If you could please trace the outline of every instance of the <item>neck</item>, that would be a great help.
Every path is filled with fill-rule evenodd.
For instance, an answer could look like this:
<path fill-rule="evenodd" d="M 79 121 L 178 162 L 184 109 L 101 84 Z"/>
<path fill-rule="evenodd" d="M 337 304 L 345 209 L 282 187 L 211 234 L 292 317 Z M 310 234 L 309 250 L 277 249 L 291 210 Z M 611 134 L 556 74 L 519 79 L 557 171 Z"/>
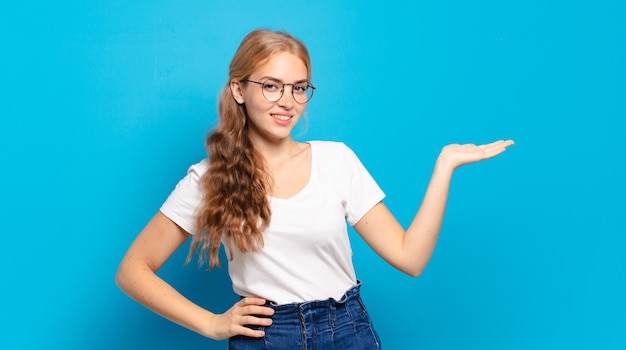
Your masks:
<path fill-rule="evenodd" d="M 269 140 L 251 135 L 251 141 L 256 151 L 264 157 L 267 161 L 271 162 L 274 160 L 278 160 L 290 157 L 299 147 L 300 143 L 297 142 L 290 137 L 285 139 L 277 140 Z"/>

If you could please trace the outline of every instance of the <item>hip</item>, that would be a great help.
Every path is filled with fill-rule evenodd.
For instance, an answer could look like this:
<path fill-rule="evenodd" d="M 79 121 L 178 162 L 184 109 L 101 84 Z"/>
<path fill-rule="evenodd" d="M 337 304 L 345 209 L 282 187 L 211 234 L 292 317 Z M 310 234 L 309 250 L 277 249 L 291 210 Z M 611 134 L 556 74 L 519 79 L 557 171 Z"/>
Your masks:
<path fill-rule="evenodd" d="M 364 350 L 381 348 L 380 341 L 360 294 L 361 282 L 347 291 L 340 300 L 330 299 L 279 305 L 269 302 L 265 305 L 271 307 L 276 311 L 272 317 L 272 325 L 268 327 L 261 327 L 255 326 L 251 328 L 263 330 L 266 335 L 262 338 L 253 338 L 241 336 L 232 337 L 229 341 L 229 350 L 276 349 L 339 349 L 344 350 L 355 349 Z"/>

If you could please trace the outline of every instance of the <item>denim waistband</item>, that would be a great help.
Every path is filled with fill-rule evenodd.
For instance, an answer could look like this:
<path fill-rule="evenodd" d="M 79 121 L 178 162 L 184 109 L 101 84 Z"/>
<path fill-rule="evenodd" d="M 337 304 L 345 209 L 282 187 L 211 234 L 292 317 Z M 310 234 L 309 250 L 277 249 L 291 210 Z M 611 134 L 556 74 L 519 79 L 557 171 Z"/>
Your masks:
<path fill-rule="evenodd" d="M 356 285 L 352 287 L 338 300 L 331 298 L 323 300 L 318 300 L 302 302 L 298 303 L 282 304 L 277 304 L 271 301 L 266 302 L 265 305 L 272 308 L 276 311 L 293 311 L 307 309 L 326 308 L 334 306 L 335 307 L 340 306 L 350 300 L 358 297 L 360 292 L 361 282 L 358 280 Z"/>
<path fill-rule="evenodd" d="M 361 283 L 357 280 L 357 285 L 352 287 L 338 300 L 333 298 L 286 304 L 279 304 L 268 302 L 265 305 L 276 310 L 272 316 L 259 316 L 272 318 L 272 326 L 248 326 L 254 329 L 263 330 L 266 334 L 261 338 L 252 338 L 241 336 L 235 336 L 229 340 L 229 349 L 233 350 L 268 349 L 337 349 L 380 350 L 380 340 L 374 328 L 360 296 Z"/>

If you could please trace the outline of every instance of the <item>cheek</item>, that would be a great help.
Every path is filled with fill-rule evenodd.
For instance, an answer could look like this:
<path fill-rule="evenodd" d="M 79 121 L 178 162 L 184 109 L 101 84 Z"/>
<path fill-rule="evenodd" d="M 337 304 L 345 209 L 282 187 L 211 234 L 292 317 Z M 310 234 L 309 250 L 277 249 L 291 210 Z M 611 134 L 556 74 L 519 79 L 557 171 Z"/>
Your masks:
<path fill-rule="evenodd" d="M 300 118 L 301 117 L 302 117 L 305 112 L 306 114 L 306 105 L 302 105 L 297 107 L 297 112 Z"/>
<path fill-rule="evenodd" d="M 244 92 L 243 96 L 246 104 L 252 108 L 259 109 L 267 109 L 271 107 L 274 103 L 269 102 L 261 95 L 260 91 L 249 91 Z"/>
<path fill-rule="evenodd" d="M 263 118 L 263 116 L 267 114 L 270 109 L 266 105 L 265 103 L 259 103 L 259 101 L 251 100 L 246 100 L 246 102 L 244 105 L 248 118 L 257 120 Z"/>
<path fill-rule="evenodd" d="M 269 107 L 265 103 L 253 100 L 247 100 L 245 105 L 248 113 L 250 115 L 256 115 L 264 113 L 268 111 Z"/>

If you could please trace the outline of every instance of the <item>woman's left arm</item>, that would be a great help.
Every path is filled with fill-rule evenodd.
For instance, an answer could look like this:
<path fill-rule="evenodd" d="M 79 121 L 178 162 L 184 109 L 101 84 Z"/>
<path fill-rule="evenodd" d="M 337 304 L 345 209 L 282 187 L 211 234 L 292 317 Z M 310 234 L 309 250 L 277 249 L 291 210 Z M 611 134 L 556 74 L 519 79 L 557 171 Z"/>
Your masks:
<path fill-rule="evenodd" d="M 513 140 L 501 141 L 476 146 L 471 144 L 463 145 L 452 144 L 444 147 L 437 159 L 432 176 L 421 205 L 409 228 L 405 231 L 385 205 L 381 202 L 376 205 L 354 225 L 355 229 L 375 252 L 394 267 L 414 277 L 419 276 L 430 259 L 439 235 L 445 211 L 451 179 L 454 171 L 460 166 L 495 157 L 504 151 L 513 144 Z"/>

